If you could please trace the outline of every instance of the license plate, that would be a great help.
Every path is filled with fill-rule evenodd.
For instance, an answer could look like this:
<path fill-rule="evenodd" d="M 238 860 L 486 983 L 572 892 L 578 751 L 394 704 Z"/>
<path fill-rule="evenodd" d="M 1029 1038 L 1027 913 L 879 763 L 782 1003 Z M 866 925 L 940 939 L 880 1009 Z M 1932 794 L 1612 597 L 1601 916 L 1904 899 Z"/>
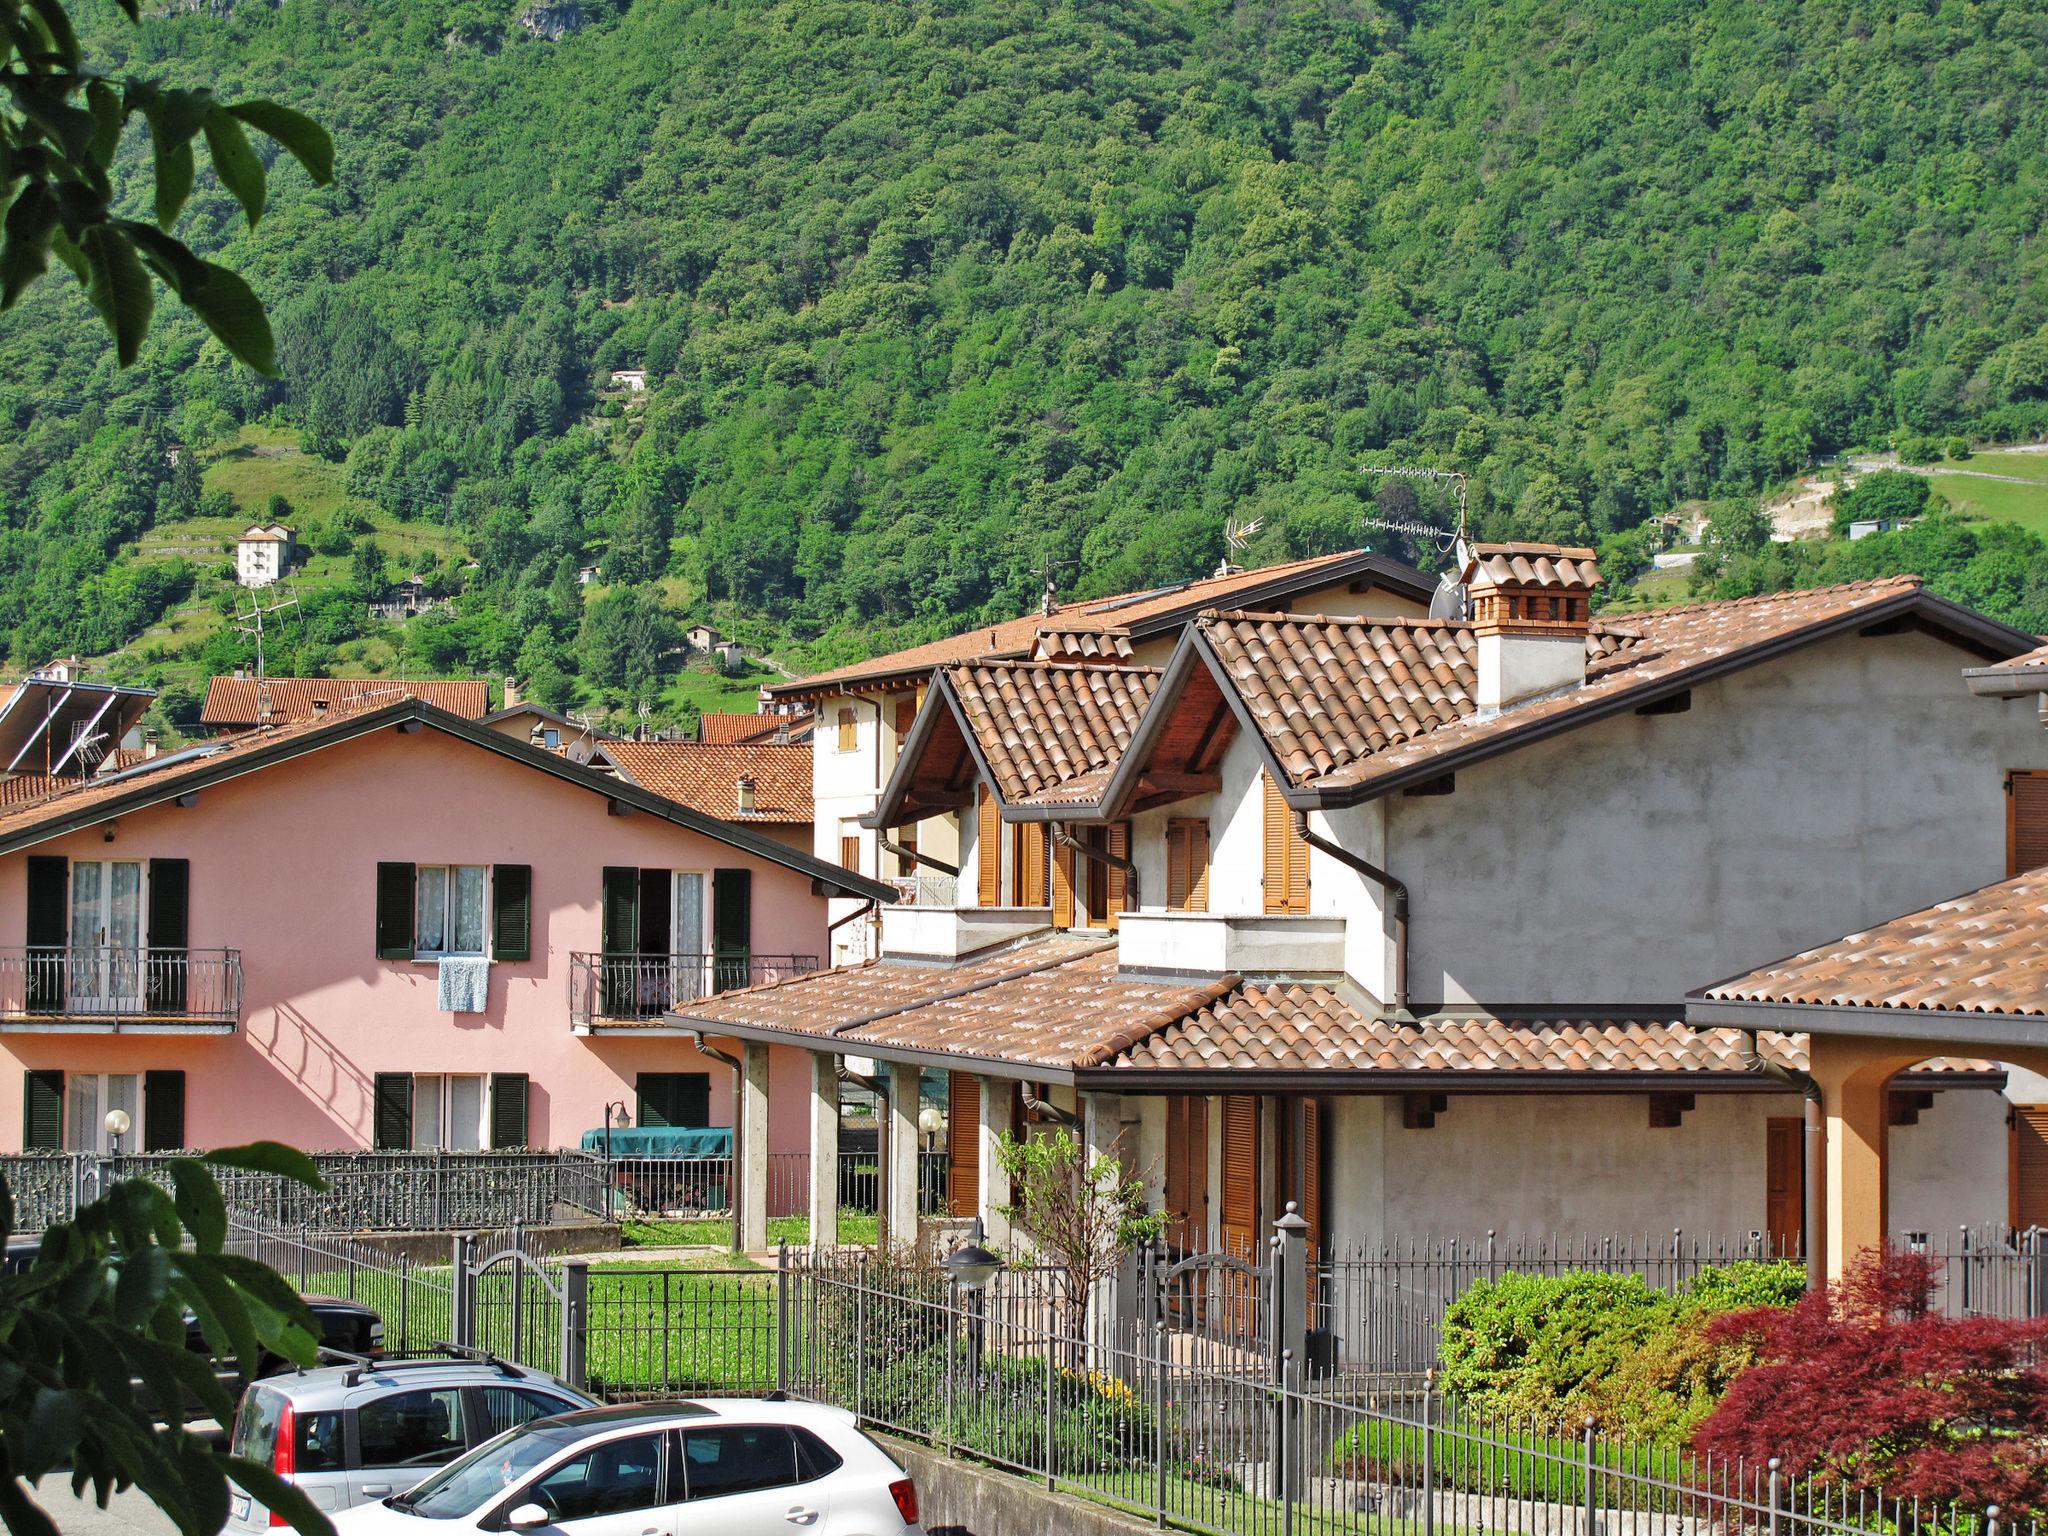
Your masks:
<path fill-rule="evenodd" d="M 231 1510 L 232 1518 L 239 1523 L 247 1520 L 251 1506 L 251 1498 L 245 1494 L 232 1496 L 231 1503 Z"/>

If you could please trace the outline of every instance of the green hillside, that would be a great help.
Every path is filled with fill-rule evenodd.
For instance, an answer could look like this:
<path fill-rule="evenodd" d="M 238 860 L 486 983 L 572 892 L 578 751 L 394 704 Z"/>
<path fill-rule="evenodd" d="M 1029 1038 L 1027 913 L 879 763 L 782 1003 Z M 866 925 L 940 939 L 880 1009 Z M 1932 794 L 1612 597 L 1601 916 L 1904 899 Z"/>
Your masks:
<path fill-rule="evenodd" d="M 1373 495 L 1363 461 L 1463 469 L 1484 530 L 1611 542 L 1682 501 L 1750 498 L 1819 456 L 1913 432 L 2014 442 L 2048 431 L 2048 287 L 2040 281 L 2048 187 L 2048 7 L 1990 1 L 1922 9 L 1874 0 L 1306 0 L 1265 8 L 1202 0 L 892 4 L 580 0 L 581 28 L 550 42 L 522 27 L 507 0 L 245 0 L 119 25 L 111 3 L 86 0 L 109 66 L 279 98 L 335 128 L 342 170 L 329 190 L 274 165 L 272 211 L 252 237 L 206 174 L 183 231 L 198 249 L 225 250 L 273 305 L 284 378 L 273 385 L 231 367 L 191 320 L 167 311 L 137 367 L 117 374 L 78 297 L 52 287 L 0 322 L 0 613 L 16 662 L 61 649 L 141 651 L 132 642 L 191 595 L 119 551 L 199 507 L 167 451 L 288 440 L 328 468 L 319 497 L 372 509 L 379 542 L 427 527 L 476 561 L 449 616 L 398 635 L 412 665 L 531 675 L 542 698 L 683 703 L 664 660 L 678 619 L 704 616 L 794 665 L 822 665 L 1030 603 L 1044 558 L 1083 593 L 1182 577 L 1214 564 L 1226 514 L 1264 519 L 1259 558 L 1355 544 Z M 1979 542 L 1941 572 L 2010 617 L 2048 629 L 2041 545 L 1998 543 L 2018 578 L 1963 581 Z M 205 482 L 243 498 L 276 464 L 212 457 Z M 307 619 L 307 657 L 337 664 L 344 644 Z M 648 370 L 646 397 L 608 388 L 620 367 Z"/>

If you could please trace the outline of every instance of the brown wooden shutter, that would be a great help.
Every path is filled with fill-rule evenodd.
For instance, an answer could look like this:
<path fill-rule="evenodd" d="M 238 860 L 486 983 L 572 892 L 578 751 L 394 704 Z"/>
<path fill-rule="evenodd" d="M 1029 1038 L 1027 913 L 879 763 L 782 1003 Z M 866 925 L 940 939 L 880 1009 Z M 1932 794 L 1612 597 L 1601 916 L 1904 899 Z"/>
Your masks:
<path fill-rule="evenodd" d="M 986 908 L 998 907 L 1002 902 L 1001 827 L 999 810 L 996 800 L 985 784 L 977 792 L 977 850 L 978 904 Z"/>
<path fill-rule="evenodd" d="M 858 835 L 842 833 L 840 840 L 839 864 L 850 871 L 859 873 L 861 846 Z"/>
<path fill-rule="evenodd" d="M 1260 1227 L 1260 1100 L 1252 1096 L 1226 1096 L 1222 1102 L 1220 1245 L 1225 1253 L 1242 1258 L 1257 1258 Z"/>
<path fill-rule="evenodd" d="M 855 710 L 851 708 L 841 708 L 836 712 L 837 751 L 848 752 L 857 750 L 857 718 Z"/>
<path fill-rule="evenodd" d="M 1112 931 L 1118 928 L 1121 914 L 1128 906 L 1128 876 L 1125 870 L 1115 865 L 1099 865 L 1097 872 L 1104 875 L 1106 880 L 1108 926 Z M 1103 847 L 1112 857 L 1129 858 L 1130 828 L 1128 822 L 1111 823 L 1103 829 Z"/>
<path fill-rule="evenodd" d="M 1300 1214 L 1308 1222 L 1307 1247 L 1312 1262 L 1321 1254 L 1324 1237 L 1323 1198 L 1322 1106 L 1320 1100 L 1308 1098 L 1302 1104 L 1303 1129 Z M 1314 1275 L 1310 1274 L 1310 1295 L 1314 1295 Z"/>
<path fill-rule="evenodd" d="M 1018 876 L 1018 904 L 1024 906 L 1040 906 L 1048 903 L 1046 854 L 1049 831 L 1046 825 L 1034 823 L 1019 826 L 1016 865 Z"/>
<path fill-rule="evenodd" d="M 1072 850 L 1063 846 L 1055 846 L 1052 861 L 1052 887 L 1051 898 L 1053 926 L 1061 930 L 1073 928 L 1075 920 L 1074 863 L 1075 856 Z"/>
<path fill-rule="evenodd" d="M 2048 865 L 2048 771 L 2016 770 L 2007 775 L 2008 811 L 2008 877 Z"/>
<path fill-rule="evenodd" d="M 1166 1195 L 1167 1211 L 1171 1220 L 1167 1235 L 1168 1243 L 1181 1252 L 1200 1252 L 1208 1243 L 1207 1099 L 1198 1096 L 1170 1098 L 1167 1103 Z"/>
<path fill-rule="evenodd" d="M 1209 832 L 1207 820 L 1175 819 L 1169 822 L 1167 832 L 1168 873 L 1167 880 L 1167 906 L 1170 911 L 1206 912 L 1209 865 Z"/>
<path fill-rule="evenodd" d="M 2048 1227 L 2048 1106 L 2016 1106 L 2014 1112 L 2015 1153 L 2013 1160 L 2012 1224 L 2015 1228 Z"/>
<path fill-rule="evenodd" d="M 1773 1256 L 1791 1257 L 1801 1252 L 1804 1217 L 1804 1121 L 1798 1117 L 1774 1117 L 1767 1119 L 1766 1228 Z"/>
<path fill-rule="evenodd" d="M 1301 837 L 1292 813 L 1269 774 L 1262 778 L 1264 801 L 1264 911 L 1270 914 L 1305 914 L 1308 910 L 1308 847 Z"/>
<path fill-rule="evenodd" d="M 908 734 L 915 719 L 918 707 L 914 698 L 906 697 L 897 700 L 894 710 L 894 728 L 899 740 Z"/>
<path fill-rule="evenodd" d="M 949 1213 L 956 1218 L 971 1218 L 979 1213 L 979 1080 L 970 1073 L 953 1072 L 948 1074 Z"/>

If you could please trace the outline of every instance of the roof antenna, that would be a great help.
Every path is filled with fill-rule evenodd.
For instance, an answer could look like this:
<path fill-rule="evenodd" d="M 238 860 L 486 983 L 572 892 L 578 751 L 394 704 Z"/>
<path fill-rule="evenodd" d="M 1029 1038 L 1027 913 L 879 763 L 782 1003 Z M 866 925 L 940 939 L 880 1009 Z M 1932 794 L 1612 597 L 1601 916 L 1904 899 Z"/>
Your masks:
<path fill-rule="evenodd" d="M 1452 565 L 1441 575 L 1428 612 L 1431 619 L 1468 619 L 1471 607 L 1460 576 L 1470 557 L 1467 505 L 1468 477 L 1461 472 L 1409 466 L 1387 466 L 1363 465 L 1360 473 L 1369 476 L 1391 476 L 1435 482 L 1450 481 L 1457 483 L 1458 507 L 1455 531 L 1446 530 L 1432 523 L 1385 517 L 1376 512 L 1363 517 L 1360 525 L 1429 539 L 1440 555 L 1453 555 Z"/>
<path fill-rule="evenodd" d="M 271 710 L 265 658 L 264 615 L 298 606 L 299 601 L 294 587 L 291 596 L 266 607 L 252 593 L 252 611 L 246 615 L 236 612 L 235 628 L 241 633 L 253 636 L 255 642 L 257 695 L 257 723 L 259 727 L 270 723 Z"/>
<path fill-rule="evenodd" d="M 1056 572 L 1075 563 L 1071 560 L 1056 560 L 1048 553 L 1041 563 L 1042 589 L 1040 611 L 1042 616 L 1051 617 L 1059 606 L 1057 594 Z"/>
<path fill-rule="evenodd" d="M 1240 574 L 1243 568 L 1236 560 L 1247 548 L 1250 541 L 1264 526 L 1263 518 L 1243 522 L 1233 519 L 1226 519 L 1224 531 L 1227 552 L 1212 575 L 1214 579 Z"/>

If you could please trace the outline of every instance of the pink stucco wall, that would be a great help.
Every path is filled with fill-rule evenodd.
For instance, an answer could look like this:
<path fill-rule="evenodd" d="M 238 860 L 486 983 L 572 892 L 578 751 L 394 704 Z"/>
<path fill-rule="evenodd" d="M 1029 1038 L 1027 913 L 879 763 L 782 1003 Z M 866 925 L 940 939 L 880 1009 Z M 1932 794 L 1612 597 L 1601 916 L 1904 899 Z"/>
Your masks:
<path fill-rule="evenodd" d="M 240 949 L 246 978 L 243 1023 L 230 1037 L 0 1033 L 0 1148 L 20 1147 L 24 1068 L 119 1072 L 180 1068 L 187 1073 L 187 1141 L 201 1147 L 272 1137 L 313 1151 L 371 1145 L 372 1083 L 377 1072 L 530 1074 L 529 1136 L 535 1146 L 573 1145 L 615 1098 L 632 1105 L 638 1071 L 709 1072 L 713 1121 L 730 1123 L 731 1075 L 680 1036 L 607 1038 L 572 1034 L 568 1009 L 570 954 L 600 949 L 601 868 L 610 865 L 679 869 L 752 868 L 754 952 L 824 954 L 826 910 L 806 876 L 644 813 L 609 816 L 605 797 L 430 728 L 408 735 L 386 729 L 205 790 L 190 809 L 164 804 L 120 819 L 110 845 L 103 826 L 0 858 L 0 945 L 25 942 L 26 859 L 31 852 L 83 859 L 190 859 L 190 946 Z M 492 964 L 487 1013 L 455 1015 L 437 1010 L 434 964 L 377 959 L 374 938 L 376 863 L 387 860 L 429 864 L 531 864 L 534 912 L 530 962 Z M 770 1148 L 804 1149 L 807 1066 L 800 1052 L 772 1051 Z"/>

